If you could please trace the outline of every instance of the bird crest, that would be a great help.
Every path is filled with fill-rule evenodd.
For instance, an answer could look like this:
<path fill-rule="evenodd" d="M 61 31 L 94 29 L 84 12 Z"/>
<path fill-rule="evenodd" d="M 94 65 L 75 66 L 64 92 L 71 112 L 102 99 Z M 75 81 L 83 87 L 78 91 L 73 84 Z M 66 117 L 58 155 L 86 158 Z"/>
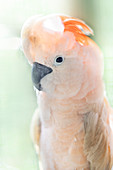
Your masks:
<path fill-rule="evenodd" d="M 67 31 L 69 31 L 73 33 L 77 42 L 81 45 L 88 45 L 87 36 L 89 36 L 93 35 L 93 31 L 86 23 L 81 20 L 71 17 L 64 16 L 60 16 L 61 19 L 63 23 L 64 27 L 64 32 Z"/>

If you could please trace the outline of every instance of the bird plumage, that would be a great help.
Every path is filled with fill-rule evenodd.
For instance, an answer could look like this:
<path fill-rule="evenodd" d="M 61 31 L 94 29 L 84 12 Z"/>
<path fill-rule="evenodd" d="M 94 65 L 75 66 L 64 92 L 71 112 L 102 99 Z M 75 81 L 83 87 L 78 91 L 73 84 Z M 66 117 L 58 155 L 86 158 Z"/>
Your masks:
<path fill-rule="evenodd" d="M 110 170 L 113 165 L 113 146 L 112 142 L 113 130 L 112 126 L 113 120 L 113 112 L 104 94 L 104 86 L 102 78 L 103 72 L 103 57 L 101 51 L 94 41 L 89 38 L 88 36 L 93 33 L 92 29 L 82 21 L 65 15 L 53 14 L 55 15 L 41 16 L 36 16 L 26 22 L 23 27 L 22 32 L 22 39 L 23 49 L 26 56 L 31 64 L 37 63 L 37 65 L 41 64 L 42 72 L 45 68 L 52 69 L 51 73 L 45 73 L 41 79 L 37 80 L 38 86 L 35 83 L 35 87 L 38 88 L 40 83 L 40 89 L 36 91 L 38 99 L 38 108 L 33 119 L 31 129 L 32 138 L 35 144 L 37 151 L 37 144 L 39 147 L 39 152 L 42 165 L 44 170 L 83 170 L 81 169 L 88 170 L 90 169 L 95 170 Z M 60 60 L 56 60 L 60 57 Z"/>

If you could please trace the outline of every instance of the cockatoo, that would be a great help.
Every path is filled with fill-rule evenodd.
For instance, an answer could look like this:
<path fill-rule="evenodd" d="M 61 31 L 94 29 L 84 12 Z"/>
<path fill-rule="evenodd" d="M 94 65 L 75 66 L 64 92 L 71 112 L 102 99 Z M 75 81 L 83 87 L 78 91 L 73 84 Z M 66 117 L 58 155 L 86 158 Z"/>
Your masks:
<path fill-rule="evenodd" d="M 32 80 L 36 89 L 36 92 L 38 100 L 38 109 L 34 114 L 31 126 L 31 134 L 37 152 L 39 152 L 43 170 L 110 170 L 113 165 L 113 111 L 108 102 L 105 96 L 104 89 L 104 84 L 102 79 L 103 71 L 103 56 L 100 49 L 96 44 L 89 36 L 93 34 L 92 29 L 82 21 L 78 19 L 66 15 L 54 14 L 44 16 L 35 16 L 29 19 L 23 26 L 21 35 L 22 39 L 22 44 L 24 53 L 32 67 Z"/>

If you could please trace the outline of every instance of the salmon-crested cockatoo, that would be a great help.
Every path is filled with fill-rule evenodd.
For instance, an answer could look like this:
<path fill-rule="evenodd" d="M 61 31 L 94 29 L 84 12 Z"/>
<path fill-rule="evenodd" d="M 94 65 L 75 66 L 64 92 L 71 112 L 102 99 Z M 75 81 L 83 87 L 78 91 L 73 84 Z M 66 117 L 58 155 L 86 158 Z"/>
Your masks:
<path fill-rule="evenodd" d="M 21 36 L 24 53 L 32 67 L 32 80 L 36 89 L 38 101 L 38 108 L 33 117 L 31 128 L 31 133 L 33 141 L 41 161 L 43 170 L 111 170 L 113 165 L 113 127 L 112 129 L 113 121 L 113 112 L 104 94 L 104 84 L 102 79 L 103 71 L 103 57 L 99 48 L 93 40 L 89 36 L 93 34 L 92 29 L 82 21 L 78 19 L 66 15 L 52 14 L 54 15 L 42 16 L 35 16 L 29 19 L 23 26 Z"/>

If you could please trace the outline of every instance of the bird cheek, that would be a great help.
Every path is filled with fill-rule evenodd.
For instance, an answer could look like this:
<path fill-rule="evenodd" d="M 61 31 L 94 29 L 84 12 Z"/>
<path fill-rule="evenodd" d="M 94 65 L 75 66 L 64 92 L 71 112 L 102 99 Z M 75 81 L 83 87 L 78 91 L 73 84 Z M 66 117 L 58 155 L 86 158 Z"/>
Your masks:
<path fill-rule="evenodd" d="M 41 85 L 43 89 L 43 91 L 50 95 L 52 95 L 54 91 L 55 88 L 53 79 L 52 76 L 53 78 L 52 74 L 54 74 L 53 73 L 49 74 L 42 79 L 41 80 Z"/>

